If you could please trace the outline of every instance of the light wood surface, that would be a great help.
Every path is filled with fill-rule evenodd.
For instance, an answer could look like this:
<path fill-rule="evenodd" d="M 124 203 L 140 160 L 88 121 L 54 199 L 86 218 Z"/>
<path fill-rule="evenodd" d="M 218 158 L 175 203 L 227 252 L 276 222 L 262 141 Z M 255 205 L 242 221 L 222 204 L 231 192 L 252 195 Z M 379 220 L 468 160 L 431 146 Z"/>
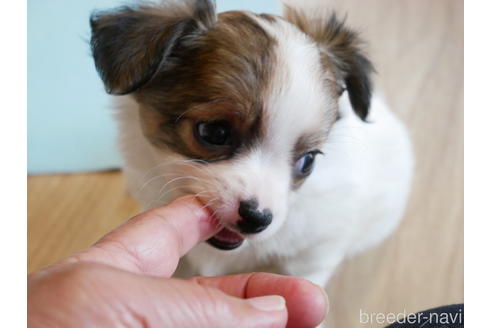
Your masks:
<path fill-rule="evenodd" d="M 368 50 L 378 69 L 377 81 L 394 110 L 408 124 L 414 144 L 417 160 L 413 190 L 405 218 L 397 232 L 380 246 L 344 263 L 327 288 L 331 301 L 329 327 L 380 327 L 384 325 L 360 323 L 360 311 L 367 313 L 407 313 L 435 306 L 463 301 L 463 2 L 456 0 L 341 0 L 336 2 L 337 10 L 348 14 L 347 19 L 349 24 L 358 28 L 368 41 Z M 125 192 L 124 182 L 119 172 L 28 177 L 28 270 L 33 271 L 92 243 L 105 233 L 136 213 L 138 208 Z"/>

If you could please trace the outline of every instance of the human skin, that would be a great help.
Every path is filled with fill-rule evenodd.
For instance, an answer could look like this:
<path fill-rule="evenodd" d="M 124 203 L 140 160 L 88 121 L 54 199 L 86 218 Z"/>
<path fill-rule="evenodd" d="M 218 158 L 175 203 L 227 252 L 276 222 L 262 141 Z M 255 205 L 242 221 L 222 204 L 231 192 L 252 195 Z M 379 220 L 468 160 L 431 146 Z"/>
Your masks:
<path fill-rule="evenodd" d="M 326 295 L 321 288 L 303 279 L 266 273 L 252 273 L 215 277 L 196 277 L 189 280 L 170 278 L 177 266 L 179 259 L 194 246 L 212 236 L 218 229 L 218 224 L 205 207 L 192 197 L 183 197 L 167 206 L 151 210 L 138 215 L 105 236 L 93 246 L 28 276 L 28 327 L 215 327 L 297 327 L 316 327 L 325 316 L 328 305 Z"/>

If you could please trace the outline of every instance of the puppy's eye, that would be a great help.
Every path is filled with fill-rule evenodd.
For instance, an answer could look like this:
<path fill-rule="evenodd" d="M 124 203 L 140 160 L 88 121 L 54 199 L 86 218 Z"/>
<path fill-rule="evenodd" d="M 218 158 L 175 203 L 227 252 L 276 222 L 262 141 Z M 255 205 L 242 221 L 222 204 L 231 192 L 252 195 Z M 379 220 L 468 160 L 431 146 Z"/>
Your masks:
<path fill-rule="evenodd" d="M 299 179 L 302 178 L 307 177 L 312 171 L 314 167 L 314 164 L 316 155 L 322 153 L 321 151 L 317 150 L 306 153 L 302 157 L 298 159 L 294 166 L 294 172 L 295 178 Z"/>
<path fill-rule="evenodd" d="M 220 146 L 229 145 L 231 141 L 231 128 L 228 122 L 222 121 L 211 121 L 207 122 L 201 122 L 197 123 L 196 128 L 196 132 L 198 140 L 206 145 Z"/>

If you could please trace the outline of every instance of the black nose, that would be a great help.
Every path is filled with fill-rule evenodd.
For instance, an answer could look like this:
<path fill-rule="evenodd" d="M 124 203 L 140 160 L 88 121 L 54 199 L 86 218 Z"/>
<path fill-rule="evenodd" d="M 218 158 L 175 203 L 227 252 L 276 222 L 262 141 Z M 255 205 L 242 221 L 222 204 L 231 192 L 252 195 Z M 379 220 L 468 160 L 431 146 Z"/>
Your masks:
<path fill-rule="evenodd" d="M 242 233 L 258 233 L 266 229 L 268 225 L 272 222 L 273 215 L 269 209 L 265 209 L 262 211 L 258 211 L 258 203 L 255 198 L 250 200 L 242 201 L 240 203 L 238 212 L 242 219 L 236 223 Z"/>

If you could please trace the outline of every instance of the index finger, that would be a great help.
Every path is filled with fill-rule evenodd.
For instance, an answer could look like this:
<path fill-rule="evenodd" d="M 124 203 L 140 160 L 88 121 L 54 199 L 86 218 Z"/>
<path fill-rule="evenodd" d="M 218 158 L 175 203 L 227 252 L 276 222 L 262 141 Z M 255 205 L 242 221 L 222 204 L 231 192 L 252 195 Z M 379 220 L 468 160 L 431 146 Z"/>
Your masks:
<path fill-rule="evenodd" d="M 218 221 L 211 216 L 209 211 L 195 198 L 189 196 L 178 199 L 166 206 L 150 210 L 136 216 L 105 236 L 94 245 L 62 261 L 58 264 L 82 261 L 98 262 L 131 272 L 156 276 L 170 277 L 176 269 L 179 259 L 198 243 L 204 241 L 218 231 Z"/>

